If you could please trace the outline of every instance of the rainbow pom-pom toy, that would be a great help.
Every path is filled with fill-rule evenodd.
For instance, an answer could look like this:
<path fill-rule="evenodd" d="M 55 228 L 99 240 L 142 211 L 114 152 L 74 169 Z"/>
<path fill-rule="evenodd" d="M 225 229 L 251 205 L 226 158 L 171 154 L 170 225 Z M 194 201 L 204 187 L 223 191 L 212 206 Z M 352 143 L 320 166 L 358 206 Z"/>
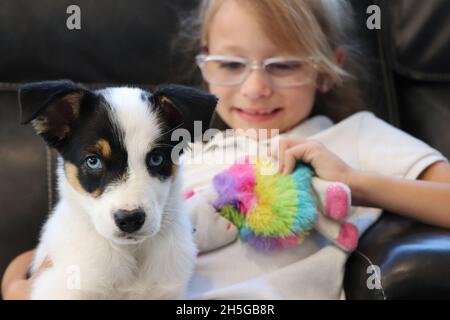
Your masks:
<path fill-rule="evenodd" d="M 232 243 L 239 237 L 244 242 L 261 251 L 277 250 L 301 244 L 312 230 L 317 231 L 319 238 L 323 237 L 345 251 L 354 250 L 358 243 L 359 231 L 351 216 L 351 189 L 341 182 L 327 181 L 315 176 L 312 168 L 308 165 L 298 162 L 293 172 L 288 177 L 278 173 L 273 161 L 247 157 L 215 175 L 210 185 L 198 190 L 188 189 L 183 191 L 187 207 L 193 226 L 195 240 L 200 252 L 205 252 L 217 249 Z"/>
<path fill-rule="evenodd" d="M 313 171 L 310 166 L 300 163 L 288 177 L 276 172 L 274 162 L 247 158 L 245 160 L 235 164 L 213 178 L 213 186 L 218 196 L 213 205 L 220 214 L 227 219 L 239 229 L 241 239 L 259 250 L 275 250 L 293 246 L 302 243 L 305 237 L 314 226 L 317 216 L 317 208 L 311 185 Z"/>

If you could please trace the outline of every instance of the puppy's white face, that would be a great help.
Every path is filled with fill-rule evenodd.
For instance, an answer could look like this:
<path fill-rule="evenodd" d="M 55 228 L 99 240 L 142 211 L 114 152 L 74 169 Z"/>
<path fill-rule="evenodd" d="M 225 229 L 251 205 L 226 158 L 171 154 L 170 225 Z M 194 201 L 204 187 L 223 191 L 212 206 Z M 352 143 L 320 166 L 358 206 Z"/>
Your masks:
<path fill-rule="evenodd" d="M 172 131 L 177 128 L 187 130 L 188 136 L 195 134 L 194 119 L 204 119 L 203 112 L 213 111 L 217 103 L 217 97 L 196 89 L 178 85 L 162 85 L 152 94 L 137 88 L 109 88 L 94 92 L 69 80 L 57 80 L 29 83 L 19 89 L 19 102 L 21 110 L 21 124 L 31 123 L 36 132 L 51 147 L 55 148 L 60 154 L 59 178 L 64 200 L 79 213 L 87 212 L 95 228 L 102 236 L 119 244 L 130 244 L 140 242 L 160 231 L 173 220 L 172 215 L 178 214 L 179 184 L 172 154 L 178 155 L 181 149 L 178 142 L 170 139 Z M 188 142 L 183 140 L 184 147 Z"/>
<path fill-rule="evenodd" d="M 157 233 L 160 229 L 165 207 L 173 201 L 171 190 L 175 179 L 176 169 L 170 157 L 174 143 L 169 140 L 170 133 L 161 116 L 152 104 L 149 93 L 136 88 L 109 88 L 96 92 L 99 99 L 83 102 L 96 104 L 92 106 L 83 106 L 84 112 L 75 126 L 71 128 L 71 137 L 62 152 L 64 174 L 66 181 L 72 188 L 71 197 L 74 203 L 80 205 L 89 215 L 97 231 L 104 237 L 119 244 L 130 244 L 140 242 Z"/>

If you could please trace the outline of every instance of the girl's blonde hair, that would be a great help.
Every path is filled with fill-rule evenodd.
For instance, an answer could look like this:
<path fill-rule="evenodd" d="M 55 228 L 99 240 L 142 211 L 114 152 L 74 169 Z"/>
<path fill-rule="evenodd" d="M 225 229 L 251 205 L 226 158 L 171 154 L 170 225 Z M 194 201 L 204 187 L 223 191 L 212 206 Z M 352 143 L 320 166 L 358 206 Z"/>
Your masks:
<path fill-rule="evenodd" d="M 315 58 L 319 75 L 319 81 L 329 81 L 335 84 L 333 88 L 324 94 L 318 90 L 315 104 L 312 115 L 317 114 L 323 114 L 337 122 L 362 109 L 362 96 L 360 87 L 353 74 L 360 73 L 360 65 L 358 59 L 358 51 L 354 43 L 355 36 L 354 32 L 353 11 L 349 2 L 345 0 L 202 0 L 195 19 L 187 20 L 189 25 L 184 25 L 184 30 L 188 27 L 197 33 L 192 37 L 197 40 L 192 44 L 200 51 L 208 51 L 209 32 L 212 21 L 224 1 L 236 1 L 247 8 L 255 17 L 271 41 L 278 46 L 294 53 L 302 53 Z M 345 63 L 341 67 L 335 60 L 335 52 L 336 48 L 343 48 L 346 54 Z"/>

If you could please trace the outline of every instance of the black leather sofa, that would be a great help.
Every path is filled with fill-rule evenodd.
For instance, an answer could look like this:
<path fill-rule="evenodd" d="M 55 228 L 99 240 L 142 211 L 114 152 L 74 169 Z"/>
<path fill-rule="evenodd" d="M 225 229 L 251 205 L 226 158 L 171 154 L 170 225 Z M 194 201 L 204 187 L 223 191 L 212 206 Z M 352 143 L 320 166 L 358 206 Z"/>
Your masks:
<path fill-rule="evenodd" d="M 108 1 L 1 0 L 0 5 L 0 270 L 0 276 L 12 258 L 36 245 L 39 230 L 49 209 L 55 201 L 54 156 L 34 134 L 30 128 L 20 126 L 17 97 L 17 89 L 21 83 L 46 79 L 68 78 L 94 88 L 114 84 L 136 84 L 150 89 L 158 84 L 172 82 L 193 84 L 198 75 L 187 75 L 182 62 L 191 62 L 192 56 L 185 53 L 183 48 L 171 44 L 178 27 L 178 18 L 181 13 L 194 7 L 197 1 L 172 0 Z M 446 0 L 354 0 L 360 34 L 364 42 L 365 60 L 375 81 L 366 87 L 367 107 L 383 118 L 427 142 L 449 157 L 450 149 L 450 2 Z M 344 285 L 347 297 L 355 299 L 450 298 L 450 231 L 429 226 L 389 213 L 384 213 L 378 222 L 365 233 L 356 252 L 351 255 L 346 266 Z M 375 3 L 382 9 L 382 30 L 367 30 L 366 25 L 366 8 Z M 81 9 L 81 30 L 68 30 L 66 26 L 67 6 L 77 4 Z M 380 268 L 381 288 L 367 285 L 373 275 L 372 263 Z M 208 122 L 209 115 L 205 115 L 204 122 Z"/>

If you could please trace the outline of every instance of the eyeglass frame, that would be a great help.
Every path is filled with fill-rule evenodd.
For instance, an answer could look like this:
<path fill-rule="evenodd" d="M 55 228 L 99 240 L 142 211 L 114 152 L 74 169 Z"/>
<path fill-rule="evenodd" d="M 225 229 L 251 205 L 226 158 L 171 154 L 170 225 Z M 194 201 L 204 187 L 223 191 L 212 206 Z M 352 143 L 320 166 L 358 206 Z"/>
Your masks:
<path fill-rule="evenodd" d="M 287 56 L 271 57 L 260 61 L 256 59 L 250 59 L 237 56 L 219 55 L 198 54 L 195 58 L 197 64 L 201 71 L 204 80 L 210 84 L 218 86 L 237 86 L 242 85 L 251 73 L 251 71 L 261 69 L 266 80 L 273 88 L 285 88 L 300 87 L 308 83 L 311 79 L 306 80 L 300 83 L 286 84 L 281 85 L 279 84 L 275 85 L 270 76 L 271 76 L 265 68 L 271 63 L 281 62 L 289 60 L 292 61 L 305 62 L 309 64 L 314 70 L 318 71 L 318 65 L 316 57 L 299 58 L 301 57 Z M 206 79 L 204 69 L 204 63 L 213 60 L 219 60 L 233 62 L 242 62 L 246 67 L 246 73 L 239 82 L 228 84 L 222 84 L 212 83 Z"/>

